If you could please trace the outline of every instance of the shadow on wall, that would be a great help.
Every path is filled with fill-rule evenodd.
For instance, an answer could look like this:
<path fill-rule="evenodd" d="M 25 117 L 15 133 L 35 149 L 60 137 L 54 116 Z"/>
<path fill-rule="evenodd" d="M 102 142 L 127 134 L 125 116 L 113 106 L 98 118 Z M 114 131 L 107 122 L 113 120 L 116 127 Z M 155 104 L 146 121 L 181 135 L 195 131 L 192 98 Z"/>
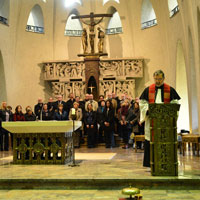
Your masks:
<path fill-rule="evenodd" d="M 122 58 L 123 56 L 122 40 L 119 34 L 115 34 L 117 35 L 108 35 L 109 39 L 110 54 L 109 57 L 112 58 Z"/>
<path fill-rule="evenodd" d="M 6 84 L 5 73 L 4 69 L 3 58 L 0 50 L 0 102 L 5 101 L 7 101 L 7 97 Z"/>
<path fill-rule="evenodd" d="M 82 50 L 81 48 L 82 47 L 81 45 L 81 41 L 80 37 L 69 37 L 68 46 L 68 50 L 67 48 L 69 59 L 70 60 L 77 59 L 78 56 L 76 55 L 84 52 Z"/>
<path fill-rule="evenodd" d="M 39 66 L 41 70 L 39 84 L 40 85 L 43 87 L 44 97 L 44 102 L 48 102 L 49 97 L 52 97 L 52 92 L 51 83 L 47 81 L 44 81 L 44 67 L 42 63 L 39 63 L 38 66 Z M 38 97 L 34 97 L 36 98 L 35 100 L 37 101 L 37 98 L 40 98 Z"/>
<path fill-rule="evenodd" d="M 150 78 L 152 75 L 148 73 L 148 64 L 150 61 L 150 59 L 144 59 L 144 65 L 143 78 L 140 78 L 136 79 L 135 85 L 136 91 L 136 97 L 140 97 L 140 95 L 141 95 L 143 91 L 147 86 L 145 86 L 145 83 L 149 82 Z"/>
<path fill-rule="evenodd" d="M 190 29 L 188 29 L 189 43 L 189 50 L 190 68 L 190 84 L 189 84 L 191 89 L 190 96 L 190 108 L 192 116 L 192 129 L 193 133 L 197 133 L 198 131 L 199 126 L 198 121 L 198 102 L 197 91 L 198 91 L 197 87 L 196 76 L 195 61 L 195 57 L 194 46 L 192 36 Z"/>

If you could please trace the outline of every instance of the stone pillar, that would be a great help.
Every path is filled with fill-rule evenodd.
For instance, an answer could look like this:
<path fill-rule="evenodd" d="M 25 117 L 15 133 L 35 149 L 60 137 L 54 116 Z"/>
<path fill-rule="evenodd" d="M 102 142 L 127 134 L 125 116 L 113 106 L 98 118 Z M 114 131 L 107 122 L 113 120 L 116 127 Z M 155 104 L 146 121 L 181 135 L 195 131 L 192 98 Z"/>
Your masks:
<path fill-rule="evenodd" d="M 85 66 L 85 73 L 86 93 L 87 93 L 88 88 L 88 84 L 91 77 L 93 76 L 96 82 L 96 87 L 98 88 L 94 88 L 94 93 L 93 93 L 95 101 L 96 100 L 98 100 L 99 94 L 99 63 L 100 59 L 99 56 L 93 56 L 89 57 L 89 56 L 84 58 Z"/>

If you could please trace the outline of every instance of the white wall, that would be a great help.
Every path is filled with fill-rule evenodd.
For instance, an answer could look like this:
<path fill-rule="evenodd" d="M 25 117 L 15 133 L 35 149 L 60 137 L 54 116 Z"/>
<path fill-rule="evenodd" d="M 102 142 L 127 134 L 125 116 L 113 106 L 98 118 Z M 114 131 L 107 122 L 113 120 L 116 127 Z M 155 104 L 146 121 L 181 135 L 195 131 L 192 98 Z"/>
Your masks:
<path fill-rule="evenodd" d="M 185 61 L 183 47 L 181 41 L 179 40 L 177 44 L 177 54 L 176 73 L 176 90 L 180 96 L 181 97 L 181 101 L 180 99 L 179 103 L 181 105 L 180 109 L 179 114 L 177 125 L 178 132 L 180 132 L 181 129 L 190 130 L 189 110 L 189 106 L 188 103 L 189 99 L 188 92 L 188 85 L 187 78 Z"/>
<path fill-rule="evenodd" d="M 183 53 L 185 58 L 186 74 L 188 85 L 188 93 L 193 95 L 189 100 L 189 113 L 191 121 L 190 126 L 191 130 L 197 129 L 200 122 L 198 117 L 193 127 L 192 110 L 196 109 L 199 117 L 200 112 L 200 86 L 199 88 L 200 74 L 199 67 L 200 65 L 199 52 L 200 44 L 198 26 L 197 5 L 200 9 L 200 2 L 196 0 L 192 1 L 178 1 L 180 10 L 176 15 L 171 18 L 169 16 L 168 1 L 163 1 L 151 0 L 158 22 L 159 23 L 155 26 L 141 31 L 142 1 L 124 0 L 120 0 L 120 4 L 114 1 L 108 1 L 103 7 L 103 1 L 98 0 L 88 1 L 83 1 L 81 6 L 77 3 L 69 7 L 64 7 L 64 0 L 55 1 L 49 0 L 45 3 L 40 0 L 15 0 L 10 2 L 10 8 L 9 27 L 0 23 L 0 49 L 3 57 L 3 61 L 5 76 L 5 85 L 0 87 L 5 87 L 7 92 L 7 102 L 14 107 L 18 104 L 22 104 L 23 107 L 35 104 L 39 95 L 47 100 L 50 94 L 50 86 L 43 81 L 41 68 L 39 65 L 42 61 L 53 60 L 80 60 L 77 56 L 82 50 L 80 37 L 72 37 L 64 36 L 64 32 L 67 19 L 73 9 L 77 9 L 80 14 L 88 14 L 93 11 L 95 13 L 107 13 L 110 7 L 114 7 L 118 12 L 120 16 L 123 29 L 123 34 L 111 35 L 106 36 L 105 41 L 105 48 L 109 55 L 108 58 L 123 58 L 132 57 L 145 59 L 144 78 L 136 80 L 136 96 L 140 95 L 144 88 L 153 82 L 152 73 L 158 69 L 162 69 L 166 75 L 166 82 L 176 88 L 177 45 L 177 41 L 182 41 Z M 45 34 L 41 34 L 26 32 L 25 29 L 31 9 L 37 4 L 41 7 L 44 19 L 45 30 Z M 192 93 L 193 80 L 191 74 L 191 60 L 188 27 L 190 28 L 193 47 L 193 57 L 194 63 L 192 64 L 196 74 L 196 91 Z M 109 19 L 104 19 L 100 26 L 105 30 L 107 27 Z M 194 108 L 192 108 L 192 97 L 196 98 L 196 103 Z"/>

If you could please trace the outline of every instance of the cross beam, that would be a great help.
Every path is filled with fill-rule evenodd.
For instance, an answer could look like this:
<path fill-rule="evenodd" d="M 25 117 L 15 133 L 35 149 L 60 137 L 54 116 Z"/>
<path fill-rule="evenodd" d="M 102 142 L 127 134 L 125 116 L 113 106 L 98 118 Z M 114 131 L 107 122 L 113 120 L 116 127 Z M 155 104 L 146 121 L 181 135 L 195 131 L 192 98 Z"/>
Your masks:
<path fill-rule="evenodd" d="M 93 32 L 94 32 L 94 26 L 95 26 L 100 23 L 103 19 L 105 17 L 111 17 L 114 15 L 112 14 L 95 14 L 92 12 L 88 15 L 82 15 L 72 16 L 72 19 L 80 19 L 82 23 L 83 23 L 89 26 L 90 27 L 90 31 Z M 86 19 L 84 18 L 90 18 L 90 22 L 88 23 L 82 20 L 82 19 Z M 95 18 L 100 18 L 96 23 L 94 20 Z"/>
<path fill-rule="evenodd" d="M 95 14 L 92 12 L 91 11 L 90 15 L 78 15 L 80 16 L 76 15 L 78 16 L 73 16 L 72 19 L 77 19 L 86 18 L 95 19 L 93 18 L 98 18 L 102 17 L 100 18 L 105 17 L 111 17 L 114 15 L 112 14 Z"/>

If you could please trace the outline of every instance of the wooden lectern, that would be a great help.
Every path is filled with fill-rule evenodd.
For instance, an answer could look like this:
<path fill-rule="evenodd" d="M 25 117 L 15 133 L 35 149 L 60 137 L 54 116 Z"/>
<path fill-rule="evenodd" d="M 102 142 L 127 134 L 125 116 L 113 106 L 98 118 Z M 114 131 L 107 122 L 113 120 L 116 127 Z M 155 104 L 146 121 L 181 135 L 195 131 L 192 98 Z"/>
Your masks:
<path fill-rule="evenodd" d="M 180 106 L 179 104 L 172 104 L 149 104 L 150 131 L 151 136 L 150 141 L 150 156 L 151 174 L 154 176 L 178 176 L 178 171 L 177 148 L 177 121 L 178 113 Z"/>
<path fill-rule="evenodd" d="M 7 130 L 11 133 L 13 133 L 13 163 L 16 164 L 64 164 L 67 162 L 73 162 L 73 153 L 74 149 L 73 144 L 73 137 L 72 133 L 81 126 L 81 121 L 74 121 L 35 121 L 33 122 L 2 122 L 2 127 Z"/>

